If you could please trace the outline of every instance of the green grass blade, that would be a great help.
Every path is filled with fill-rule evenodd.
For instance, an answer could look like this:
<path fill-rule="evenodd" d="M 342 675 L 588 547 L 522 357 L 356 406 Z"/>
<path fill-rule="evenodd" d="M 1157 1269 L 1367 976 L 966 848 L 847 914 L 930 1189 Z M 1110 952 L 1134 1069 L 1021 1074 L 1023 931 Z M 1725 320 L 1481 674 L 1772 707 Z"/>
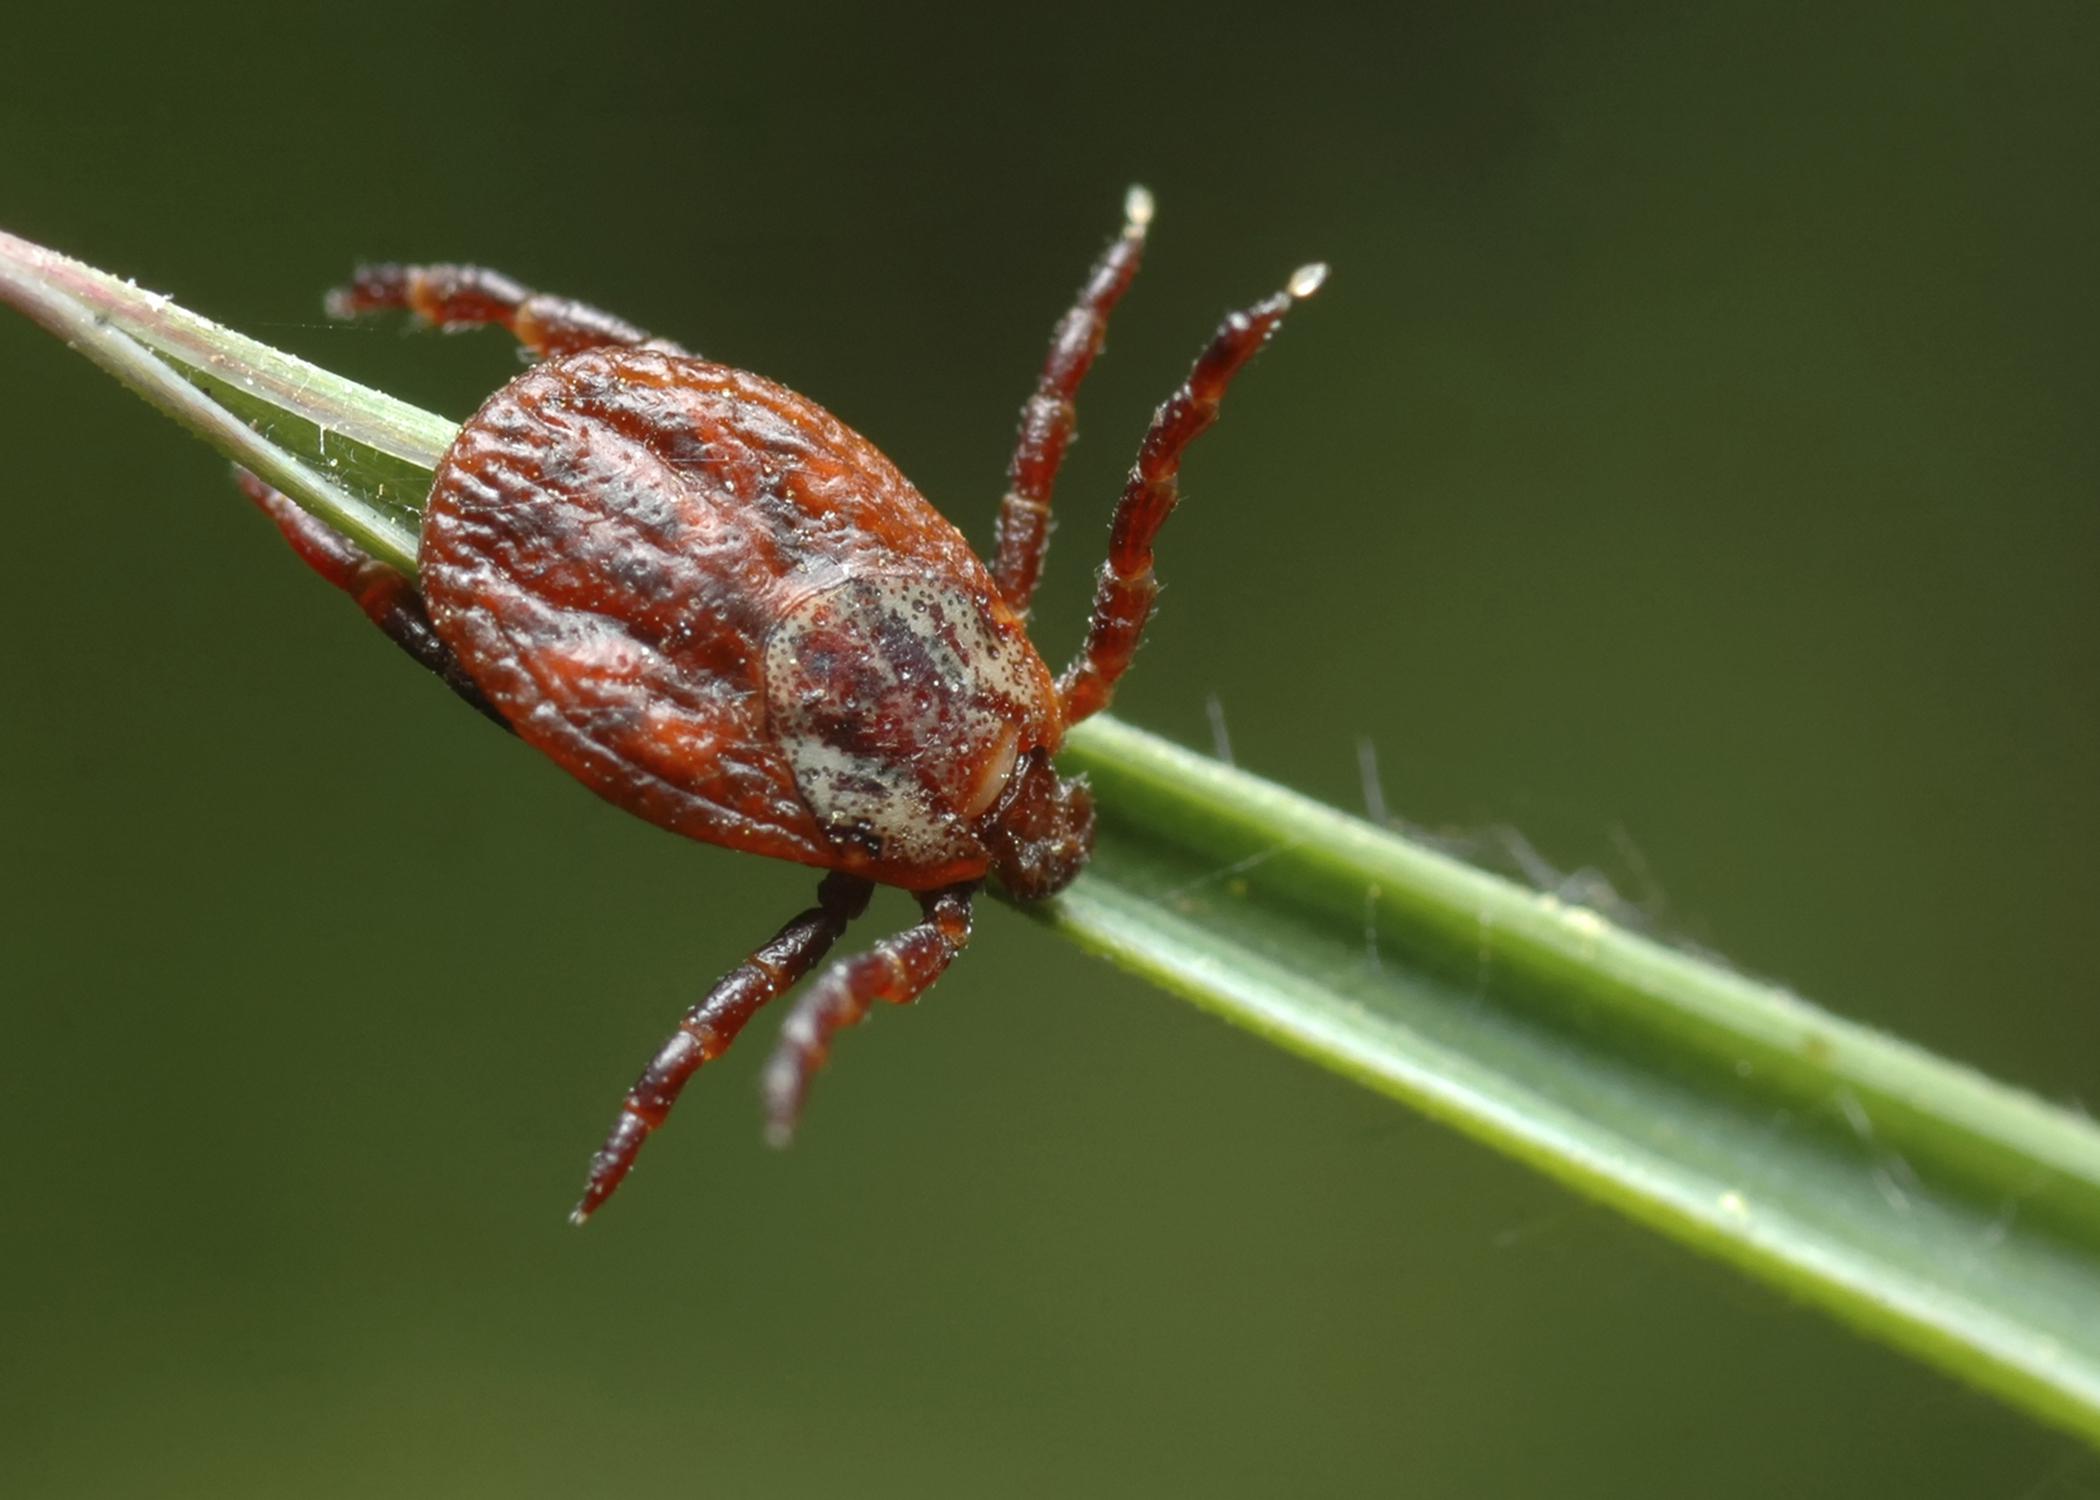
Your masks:
<path fill-rule="evenodd" d="M 413 573 L 420 510 L 432 470 L 457 427 L 450 422 L 226 330 L 161 297 L 0 230 L 0 296 L 237 462 L 256 472 L 383 561 Z"/>
<path fill-rule="evenodd" d="M 1764 985 L 1110 720 L 1095 720 L 1073 735 L 1067 760 L 1094 778 L 1102 820 L 1096 859 L 1083 879 L 1036 914 L 1077 942 L 1286 1048 L 1430 1114 L 1681 1241 L 1726 1260 L 2087 1438 L 2100 1441 L 2100 1132 L 2088 1121 Z M 0 234 L 0 295 L 376 554 L 412 572 L 417 509 L 453 424 L 211 325 L 151 294 Z"/>
<path fill-rule="evenodd" d="M 1086 878 L 1043 914 L 1078 942 L 1261 1035 L 1433 1115 L 1599 1199 L 2089 1435 L 2100 1435 L 2100 1134 L 2086 1121 L 1732 972 L 1629 933 L 1596 914 L 1515 885 L 1118 723 L 1093 722 L 1074 735 L 1068 757 L 1094 778 L 1103 815 L 1099 853 Z"/>

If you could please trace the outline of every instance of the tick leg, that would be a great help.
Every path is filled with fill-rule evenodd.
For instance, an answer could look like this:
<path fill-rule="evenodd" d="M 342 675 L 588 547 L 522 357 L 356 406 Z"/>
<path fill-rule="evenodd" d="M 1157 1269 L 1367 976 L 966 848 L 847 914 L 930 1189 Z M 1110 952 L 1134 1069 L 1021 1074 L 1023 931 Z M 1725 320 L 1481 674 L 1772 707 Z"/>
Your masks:
<path fill-rule="evenodd" d="M 502 273 L 478 267 L 444 264 L 421 266 L 377 264 L 357 267 L 350 285 L 329 292 L 325 305 L 331 317 L 348 318 L 378 310 L 405 309 L 432 325 L 447 331 L 491 324 L 506 326 L 527 349 L 543 358 L 611 345 L 644 346 L 670 353 L 685 353 L 678 345 L 651 336 L 627 322 L 583 303 L 533 292 Z"/>
<path fill-rule="evenodd" d="M 975 883 L 935 891 L 922 897 L 922 922 L 830 967 L 797 1005 L 784 1026 L 762 1082 L 769 1142 L 784 1146 L 793 1137 L 812 1079 L 825 1064 L 833 1036 L 841 1029 L 861 1021 L 875 1000 L 906 1005 L 930 988 L 970 939 Z"/>
<path fill-rule="evenodd" d="M 1078 656 L 1058 679 L 1057 689 L 1065 725 L 1077 723 L 1106 706 L 1138 646 L 1158 592 L 1153 566 L 1155 537 L 1179 499 L 1177 471 L 1188 445 L 1214 422 L 1226 390 L 1295 303 L 1316 291 L 1327 273 L 1323 265 L 1309 265 L 1292 274 L 1285 290 L 1226 318 L 1180 388 L 1158 408 L 1113 517 L 1108 559 L 1100 569 L 1087 638 Z"/>
<path fill-rule="evenodd" d="M 723 1053 L 757 1009 L 796 983 L 830 949 L 850 921 L 864 910 L 873 887 L 863 879 L 834 873 L 821 882 L 818 905 L 798 915 L 711 990 L 685 1017 L 627 1094 L 613 1129 L 592 1159 L 583 1196 L 571 1214 L 571 1222 L 581 1226 L 618 1188 L 650 1134 L 662 1124 L 688 1080 L 702 1065 Z"/>
<path fill-rule="evenodd" d="M 244 468 L 235 472 L 238 483 L 251 500 L 273 521 L 297 555 L 324 579 L 350 596 L 364 614 L 411 657 L 438 676 L 474 709 L 506 728 L 510 726 L 484 696 L 432 626 L 418 591 L 410 580 L 370 556 Z"/>
<path fill-rule="evenodd" d="M 1041 573 L 1051 529 L 1050 510 L 1054 482 L 1076 429 L 1075 395 L 1102 348 L 1109 315 L 1128 288 L 1138 269 L 1154 205 L 1146 189 L 1132 186 L 1125 198 L 1125 223 L 1119 236 L 1101 254 L 1074 304 L 1057 326 L 1036 388 L 1022 409 L 1019 440 L 1009 466 L 1009 486 L 999 509 L 992 576 L 1004 600 L 1024 617 Z"/>

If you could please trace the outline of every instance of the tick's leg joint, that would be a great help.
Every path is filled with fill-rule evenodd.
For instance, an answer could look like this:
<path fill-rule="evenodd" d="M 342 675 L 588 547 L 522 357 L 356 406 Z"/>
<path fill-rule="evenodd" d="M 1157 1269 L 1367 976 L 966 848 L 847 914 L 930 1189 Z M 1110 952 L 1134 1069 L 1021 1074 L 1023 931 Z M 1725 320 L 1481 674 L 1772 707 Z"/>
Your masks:
<path fill-rule="evenodd" d="M 499 324 L 511 330 L 521 344 L 538 356 L 552 356 L 608 346 L 641 346 L 678 354 L 684 351 L 670 341 L 655 339 L 639 328 L 587 304 L 533 292 L 507 275 L 480 267 L 446 264 L 415 266 L 386 263 L 359 266 L 350 284 L 329 293 L 324 304 L 332 317 L 347 318 L 385 309 L 405 309 L 432 326 L 449 330 Z"/>
<path fill-rule="evenodd" d="M 1116 681 L 1127 670 L 1149 620 L 1159 588 L 1153 571 L 1155 537 L 1179 500 L 1178 469 L 1188 446 L 1215 421 L 1225 391 L 1294 305 L 1317 290 L 1327 273 L 1323 265 L 1308 265 L 1293 273 L 1283 291 L 1227 317 L 1197 360 L 1185 382 L 1158 408 L 1113 517 L 1108 558 L 1099 572 L 1088 636 L 1077 658 L 1059 678 L 1057 688 L 1065 724 L 1079 722 L 1109 704 Z"/>
<path fill-rule="evenodd" d="M 864 879 L 833 873 L 820 886 L 818 905 L 799 914 L 741 965 L 722 978 L 685 1016 L 628 1092 L 611 1132 L 591 1161 L 584 1194 L 572 1212 L 570 1221 L 581 1226 L 612 1194 L 628 1174 L 647 1137 L 661 1125 L 694 1072 L 726 1050 L 755 1011 L 798 981 L 832 946 L 850 921 L 864 910 L 872 889 Z"/>
<path fill-rule="evenodd" d="M 796 1006 L 784 1026 L 762 1081 L 769 1142 L 784 1146 L 793 1136 L 812 1080 L 824 1065 L 835 1033 L 862 1020 L 875 1000 L 906 1005 L 928 990 L 970 940 L 974 883 L 930 893 L 922 898 L 922 922 L 828 968 Z"/>
<path fill-rule="evenodd" d="M 1137 272 L 1153 210 L 1151 195 L 1141 187 L 1131 187 L 1126 198 L 1124 228 L 1100 256 L 1074 304 L 1057 326 L 1036 389 L 1022 409 L 1019 440 L 1009 468 L 1009 486 L 999 510 L 992 574 L 1003 598 L 1018 613 L 1025 614 L 1039 578 L 1051 531 L 1051 499 L 1056 477 L 1075 432 L 1077 391 L 1103 347 L 1108 318 Z"/>

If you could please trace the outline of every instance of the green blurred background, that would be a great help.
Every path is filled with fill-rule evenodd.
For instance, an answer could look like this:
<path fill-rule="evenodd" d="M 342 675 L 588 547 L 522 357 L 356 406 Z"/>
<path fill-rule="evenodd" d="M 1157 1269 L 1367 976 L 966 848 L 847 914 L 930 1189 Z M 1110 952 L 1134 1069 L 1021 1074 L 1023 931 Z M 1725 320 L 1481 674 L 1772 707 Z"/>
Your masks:
<path fill-rule="evenodd" d="M 1087 395 L 1039 621 L 1053 659 L 1075 640 L 1112 490 L 1148 415 L 1222 310 L 1321 255 L 1336 275 L 1257 365 L 1187 470 L 1188 505 L 1164 539 L 1165 610 L 1119 706 L 1130 721 L 1203 745 L 1214 693 L 1242 764 L 1354 808 L 1367 736 L 1395 812 L 1426 826 L 1520 830 L 1562 867 L 1603 866 L 1672 933 L 2058 1100 L 2100 1093 L 2093 950 L 2100 350 L 2100 13 L 2089 5 L 1706 5 L 1060 8 L 913 16 L 849 7 L 655 6 L 600 12 L 527 4 L 336 9 L 295 20 L 143 5 L 15 10 L 0 108 L 0 225 L 131 275 L 245 331 L 454 415 L 517 368 L 500 337 L 447 340 L 321 322 L 317 295 L 360 257 L 479 258 L 808 391 L 869 434 L 980 540 L 1043 341 L 1135 179 L 1160 196 L 1154 252 Z M 752 1084 L 770 1026 L 701 1081 L 622 1198 L 584 1235 L 562 1219 L 621 1089 L 685 1004 L 808 893 L 805 873 L 683 843 L 613 812 L 458 707 L 289 559 L 207 451 L 17 318 L 0 320 L 8 531 L 0 557 L 0 981 L 10 1208 L 0 1218 L 0 1490 L 10 1495 L 1159 1494 L 2057 1496 L 2100 1490 L 2100 1460 L 1956 1385 L 1106 969 L 1002 908 L 934 998 L 847 1038 L 792 1154 L 762 1148 Z"/>

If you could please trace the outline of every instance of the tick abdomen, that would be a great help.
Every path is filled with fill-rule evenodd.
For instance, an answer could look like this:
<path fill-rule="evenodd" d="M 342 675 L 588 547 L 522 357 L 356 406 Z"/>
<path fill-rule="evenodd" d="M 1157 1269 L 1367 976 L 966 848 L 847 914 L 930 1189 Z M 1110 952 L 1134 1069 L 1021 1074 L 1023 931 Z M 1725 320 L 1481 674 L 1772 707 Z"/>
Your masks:
<path fill-rule="evenodd" d="M 1054 737 L 1054 696 L 1047 672 L 965 541 L 870 444 L 814 403 L 762 377 L 680 355 L 616 347 L 549 360 L 514 379 L 467 422 L 438 472 L 422 533 L 422 585 L 436 629 L 518 733 L 605 797 L 683 834 L 919 888 L 983 873 L 984 855 L 968 824 L 996 795 L 1016 752 Z"/>

